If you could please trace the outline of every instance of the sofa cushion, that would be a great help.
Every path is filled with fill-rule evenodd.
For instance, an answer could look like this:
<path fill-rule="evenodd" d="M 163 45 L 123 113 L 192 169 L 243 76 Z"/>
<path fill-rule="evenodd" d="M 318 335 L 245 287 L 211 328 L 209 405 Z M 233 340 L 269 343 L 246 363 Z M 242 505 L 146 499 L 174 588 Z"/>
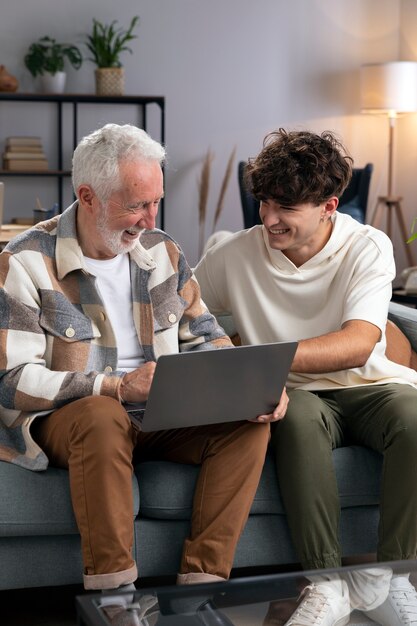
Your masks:
<path fill-rule="evenodd" d="M 363 446 L 353 445 L 335 449 L 333 452 L 333 457 L 339 493 L 341 508 L 345 508 L 374 505 L 378 505 L 380 500 L 381 480 L 383 458 L 381 454 Z"/>
<path fill-rule="evenodd" d="M 147 461 L 138 464 L 135 471 L 138 479 L 141 502 L 140 507 L 140 518 L 189 520 L 191 516 L 193 495 L 200 467 L 163 461 Z M 335 449 L 333 456 L 341 504 L 342 508 L 378 504 L 380 491 L 380 479 L 382 464 L 382 455 L 357 445 Z M 266 514 L 285 514 L 278 488 L 273 455 L 268 453 L 260 483 L 251 510 L 251 515 Z"/>
<path fill-rule="evenodd" d="M 46 471 L 38 472 L 30 471 L 8 462 L 0 461 L 0 472 L 1 476 L 0 489 L 0 536 L 61 535 L 78 534 L 77 528 L 71 504 L 68 474 L 68 470 L 49 467 Z M 133 483 L 134 495 L 134 516 L 136 517 L 139 507 L 139 494 L 136 479 Z"/>
<path fill-rule="evenodd" d="M 192 501 L 194 490 L 198 477 L 199 467 L 166 461 L 145 461 L 139 463 L 134 470 L 138 481 L 140 494 L 140 517 L 159 519 L 166 519 L 187 520 L 191 518 Z"/>

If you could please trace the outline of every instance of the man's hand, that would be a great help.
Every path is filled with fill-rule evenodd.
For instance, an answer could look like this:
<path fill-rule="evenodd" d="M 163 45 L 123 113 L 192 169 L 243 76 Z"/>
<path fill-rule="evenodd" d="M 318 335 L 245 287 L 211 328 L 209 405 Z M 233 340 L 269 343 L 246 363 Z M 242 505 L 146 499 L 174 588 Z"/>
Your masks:
<path fill-rule="evenodd" d="M 284 387 L 279 403 L 271 414 L 260 415 L 255 419 L 250 421 L 261 423 L 274 422 L 278 421 L 284 418 L 288 407 L 289 399 L 285 387 Z"/>
<path fill-rule="evenodd" d="M 137 402 L 145 402 L 148 397 L 156 366 L 156 362 L 148 362 L 131 372 L 127 373 L 123 376 L 119 391 L 120 399 L 124 402 L 134 403 Z"/>

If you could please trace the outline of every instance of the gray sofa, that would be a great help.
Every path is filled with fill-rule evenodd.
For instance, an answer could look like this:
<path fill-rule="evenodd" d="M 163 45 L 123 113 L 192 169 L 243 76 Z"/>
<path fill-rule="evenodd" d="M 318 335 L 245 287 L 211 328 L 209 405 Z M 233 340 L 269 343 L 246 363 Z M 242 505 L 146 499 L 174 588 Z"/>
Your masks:
<path fill-rule="evenodd" d="M 50 467 L 46 472 L 34 473 L 8 463 L 0 462 L 0 589 L 76 584 L 82 582 L 82 567 L 79 537 L 71 506 L 67 471 Z M 198 472 L 197 467 L 165 462 L 145 462 L 138 465 L 133 482 L 135 497 L 135 553 L 141 577 L 172 575 L 177 572 L 183 540 L 188 532 L 194 487 Z M 382 456 L 368 449 L 356 445 L 335 450 L 334 457 L 342 508 L 340 533 L 344 556 L 374 553 L 377 539 L 378 509 Z M 277 484 L 273 460 L 268 457 L 248 522 L 240 540 L 235 560 L 235 568 L 289 564 L 297 561 L 291 542 Z M 417 350 L 417 311 L 392 302 L 389 315 L 408 337 L 414 349 Z"/>

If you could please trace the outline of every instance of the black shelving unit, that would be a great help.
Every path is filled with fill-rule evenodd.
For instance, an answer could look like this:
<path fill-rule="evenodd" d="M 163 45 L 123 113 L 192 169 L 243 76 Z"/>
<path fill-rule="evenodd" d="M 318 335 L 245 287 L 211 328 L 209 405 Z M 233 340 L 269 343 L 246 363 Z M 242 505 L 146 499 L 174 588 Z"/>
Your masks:
<path fill-rule="evenodd" d="M 140 113 L 140 121 L 138 125 L 147 130 L 148 106 L 157 105 L 160 111 L 160 143 L 165 144 L 165 98 L 161 96 L 137 96 L 133 95 L 119 96 L 99 96 L 87 94 L 50 94 L 14 93 L 0 92 L 0 102 L 37 102 L 54 103 L 57 108 L 57 169 L 44 171 L 18 171 L 0 170 L 0 178 L 12 176 L 17 177 L 51 177 L 57 180 L 58 201 L 61 209 L 63 205 L 63 189 L 64 179 L 71 176 L 71 171 L 63 169 L 63 104 L 72 104 L 72 124 L 73 148 L 74 150 L 79 140 L 78 133 L 79 105 L 84 104 L 90 104 L 103 105 L 107 104 L 126 105 L 136 105 Z M 160 208 L 160 227 L 164 230 L 164 204 L 162 200 Z M 9 131 L 7 135 L 13 134 Z"/>

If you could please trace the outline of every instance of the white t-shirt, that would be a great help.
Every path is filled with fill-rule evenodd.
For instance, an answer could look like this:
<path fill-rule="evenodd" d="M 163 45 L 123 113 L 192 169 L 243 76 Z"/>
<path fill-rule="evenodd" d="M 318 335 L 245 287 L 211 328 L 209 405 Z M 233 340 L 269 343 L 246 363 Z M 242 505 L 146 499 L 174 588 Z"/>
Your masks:
<path fill-rule="evenodd" d="M 106 312 L 110 320 L 115 335 L 118 354 L 118 370 L 131 371 L 144 363 L 143 351 L 138 339 L 138 334 L 134 326 L 129 261 L 129 254 L 120 254 L 110 260 L 100 260 L 84 257 L 86 265 L 91 274 L 96 276 L 96 286 L 103 300 Z"/>
<path fill-rule="evenodd" d="M 306 339 L 339 330 L 345 321 L 356 319 L 368 321 L 380 328 L 383 334 L 364 367 L 325 373 L 289 373 L 288 386 L 314 390 L 393 382 L 417 384 L 417 372 L 389 361 L 385 356 L 385 328 L 395 269 L 391 241 L 384 233 L 370 226 L 360 224 L 348 215 L 337 213 L 333 216 L 333 232 L 325 247 L 298 269 L 281 251 L 270 248 L 263 226 L 257 226 L 234 234 L 210 249 L 195 270 L 205 303 L 213 314 L 231 313 L 243 344 L 253 344 Z"/>

